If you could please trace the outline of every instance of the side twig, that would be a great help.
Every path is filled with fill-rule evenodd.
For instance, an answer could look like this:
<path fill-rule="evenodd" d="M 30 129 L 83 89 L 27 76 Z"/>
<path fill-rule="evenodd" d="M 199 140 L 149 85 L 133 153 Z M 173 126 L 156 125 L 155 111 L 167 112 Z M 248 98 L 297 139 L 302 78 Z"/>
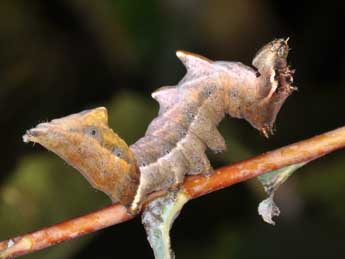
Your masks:
<path fill-rule="evenodd" d="M 187 177 L 183 186 L 184 190 L 191 198 L 195 198 L 249 179 L 274 170 L 298 163 L 311 161 L 338 149 L 345 147 L 345 126 L 337 129 L 306 140 L 295 143 L 225 167 L 215 170 L 214 174 L 210 177 L 196 176 Z M 19 236 L 0 242 L 0 259 L 11 258 L 33 252 L 80 236 L 89 233 L 132 219 L 132 215 L 128 214 L 126 208 L 118 204 L 115 204 L 110 206 L 89 214 L 73 219 L 30 233 Z M 155 193 L 150 196 L 148 200 L 161 194 Z"/>

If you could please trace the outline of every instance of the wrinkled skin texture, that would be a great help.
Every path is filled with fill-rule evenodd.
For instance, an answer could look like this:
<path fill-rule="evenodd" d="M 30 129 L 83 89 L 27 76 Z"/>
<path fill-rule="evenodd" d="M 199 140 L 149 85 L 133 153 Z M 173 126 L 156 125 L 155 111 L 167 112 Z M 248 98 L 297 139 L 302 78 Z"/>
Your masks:
<path fill-rule="evenodd" d="M 243 118 L 267 137 L 271 134 L 277 114 L 288 96 L 296 89 L 291 86 L 293 72 L 288 68 L 286 59 L 289 49 L 286 40 L 278 39 L 267 44 L 258 52 L 253 61 L 254 69 L 237 62 L 212 61 L 202 56 L 182 51 L 176 53 L 188 71 L 183 79 L 175 86 L 162 87 L 151 95 L 160 103 L 159 115 L 151 122 L 144 137 L 129 147 L 107 126 L 105 107 L 72 115 L 40 125 L 26 133 L 25 140 L 39 143 L 56 153 L 80 171 L 92 185 L 108 194 L 112 199 L 130 207 L 131 213 L 136 213 L 147 195 L 153 191 L 164 190 L 178 190 L 184 180 L 185 175 L 212 174 L 212 168 L 204 152 L 208 147 L 215 152 L 220 152 L 226 149 L 225 141 L 217 129 L 218 124 L 226 114 L 236 118 Z M 101 138 L 90 135 L 89 125 L 96 129 Z M 119 150 L 122 156 L 116 155 Z"/>

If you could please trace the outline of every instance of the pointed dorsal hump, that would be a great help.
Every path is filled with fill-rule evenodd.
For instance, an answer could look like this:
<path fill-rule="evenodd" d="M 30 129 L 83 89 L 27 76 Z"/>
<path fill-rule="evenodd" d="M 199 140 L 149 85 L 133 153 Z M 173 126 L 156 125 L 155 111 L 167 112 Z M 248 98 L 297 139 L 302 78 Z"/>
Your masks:
<path fill-rule="evenodd" d="M 200 55 L 185 51 L 180 50 L 176 52 L 176 56 L 179 58 L 186 68 L 187 70 L 187 75 L 188 73 L 195 74 L 204 74 L 208 71 L 209 71 L 213 62 L 207 58 Z"/>
<path fill-rule="evenodd" d="M 210 73 L 211 69 L 212 61 L 204 57 L 197 54 L 192 53 L 185 51 L 177 51 L 176 54 L 181 61 L 187 69 L 187 73 L 183 79 L 179 83 L 177 86 L 164 86 L 158 89 L 152 93 L 152 97 L 160 104 L 159 114 L 162 114 L 170 108 L 179 101 L 179 95 L 180 91 L 179 86 L 183 85 L 184 83 L 189 81 L 200 76 Z"/>
<path fill-rule="evenodd" d="M 157 101 L 158 101 L 159 105 L 160 105 L 159 114 L 162 114 L 163 113 L 171 107 L 178 102 L 178 98 L 179 92 L 176 86 L 164 86 L 154 91 L 151 96 Z"/>

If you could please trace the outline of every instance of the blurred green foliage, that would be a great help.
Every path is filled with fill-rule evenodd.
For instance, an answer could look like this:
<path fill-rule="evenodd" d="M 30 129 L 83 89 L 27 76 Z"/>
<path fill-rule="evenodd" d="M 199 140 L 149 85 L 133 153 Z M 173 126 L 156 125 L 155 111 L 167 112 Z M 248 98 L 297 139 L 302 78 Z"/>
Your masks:
<path fill-rule="evenodd" d="M 211 1 L 153 0 L 50 1 L 38 0 L 31 1 L 3 0 L 0 4 L 0 131 L 1 135 L 0 216 L 0 240 L 74 217 L 101 207 L 110 202 L 103 194 L 92 189 L 79 174 L 54 155 L 37 146 L 21 144 L 21 135 L 36 123 L 93 107 L 104 106 L 108 107 L 111 127 L 130 144 L 143 135 L 148 124 L 157 113 L 159 107 L 150 96 L 150 92 L 162 85 L 174 85 L 183 75 L 184 69 L 174 56 L 174 50 L 181 49 L 197 52 L 212 59 L 235 60 L 249 64 L 257 49 L 274 38 L 290 36 L 292 49 L 290 62 L 297 69 L 296 84 L 300 90 L 289 99 L 278 116 L 276 135 L 267 141 L 242 120 L 225 119 L 220 128 L 228 144 L 228 151 L 219 155 L 210 155 L 214 168 L 344 125 L 345 41 L 341 26 L 345 11 L 341 2 L 331 1 L 311 4 L 295 0 L 288 1 L 220 0 Z M 265 224 L 257 214 L 257 205 L 264 195 L 261 188 L 254 180 L 201 198 L 188 204 L 175 224 L 171 235 L 177 258 L 344 258 L 345 252 L 342 242 L 345 229 L 345 206 L 342 199 L 345 195 L 344 150 L 300 169 L 277 193 L 276 200 L 282 212 L 275 228 Z M 145 239 L 145 233 L 137 219 L 48 249 L 24 258 L 151 258 L 152 253 Z"/>

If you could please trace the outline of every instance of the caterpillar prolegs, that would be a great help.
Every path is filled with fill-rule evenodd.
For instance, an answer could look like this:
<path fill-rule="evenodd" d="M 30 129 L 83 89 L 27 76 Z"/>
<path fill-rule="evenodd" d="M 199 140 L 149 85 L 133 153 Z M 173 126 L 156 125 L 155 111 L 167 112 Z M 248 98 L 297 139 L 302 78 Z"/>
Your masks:
<path fill-rule="evenodd" d="M 103 107 L 78 113 L 38 125 L 24 134 L 24 141 L 30 141 L 39 143 L 57 154 L 82 173 L 93 186 L 109 195 L 114 202 L 119 202 L 135 213 L 147 195 L 152 191 L 178 189 L 183 182 L 185 175 L 202 174 L 212 174 L 212 168 L 205 152 L 208 147 L 215 152 L 220 152 L 226 149 L 225 141 L 216 127 L 226 114 L 236 118 L 243 118 L 267 137 L 272 133 L 272 128 L 278 112 L 287 98 L 295 89 L 292 85 L 293 77 L 286 60 L 289 50 L 287 40 L 279 39 L 267 44 L 259 51 L 253 60 L 254 69 L 239 62 L 213 61 L 198 55 L 182 51 L 177 51 L 177 56 L 186 67 L 187 72 L 183 79 L 175 86 L 162 87 L 151 95 L 160 105 L 158 116 L 151 122 L 144 136 L 130 147 L 108 127 L 107 112 Z"/>

